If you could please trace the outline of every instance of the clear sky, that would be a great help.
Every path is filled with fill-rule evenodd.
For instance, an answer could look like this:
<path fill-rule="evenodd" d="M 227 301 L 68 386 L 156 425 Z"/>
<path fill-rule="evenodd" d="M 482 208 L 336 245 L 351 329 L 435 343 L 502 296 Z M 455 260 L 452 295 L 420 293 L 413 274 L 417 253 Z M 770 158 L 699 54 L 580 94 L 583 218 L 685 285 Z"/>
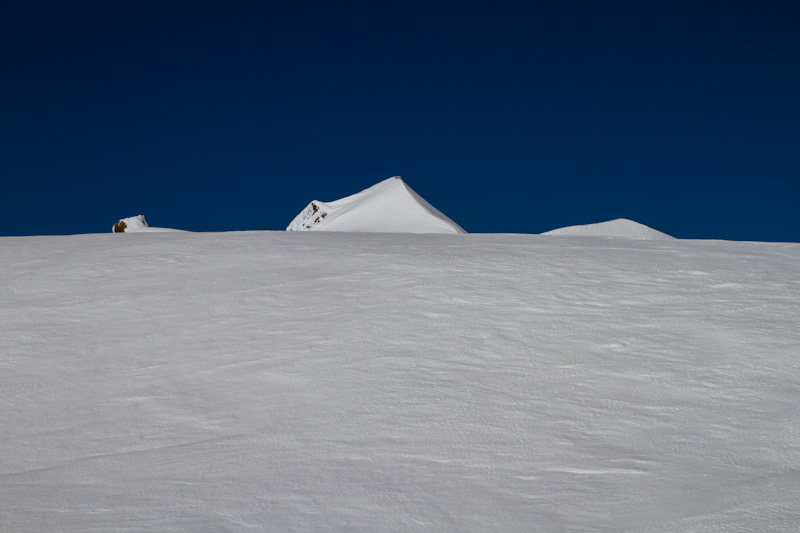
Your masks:
<path fill-rule="evenodd" d="M 0 235 L 20 235 L 107 232 L 118 218 L 144 213 L 151 225 L 199 231 L 283 229 L 310 200 L 335 201 L 395 174 L 469 232 L 537 233 L 564 226 L 626 217 L 677 237 L 799 242 L 800 233 L 800 1 L 530 1 L 182 2 L 136 0 L 47 2 L 13 0 L 0 6 Z"/>

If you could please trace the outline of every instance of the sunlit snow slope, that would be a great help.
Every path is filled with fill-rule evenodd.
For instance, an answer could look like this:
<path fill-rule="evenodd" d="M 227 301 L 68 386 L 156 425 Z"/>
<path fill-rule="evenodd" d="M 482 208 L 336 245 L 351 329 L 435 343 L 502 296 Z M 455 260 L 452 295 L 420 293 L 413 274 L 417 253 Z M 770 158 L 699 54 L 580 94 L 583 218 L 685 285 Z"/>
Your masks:
<path fill-rule="evenodd" d="M 671 236 L 642 224 L 626 219 L 615 219 L 615 220 L 599 223 L 566 227 L 557 229 L 542 233 L 542 235 L 592 236 L 625 238 L 659 240 L 672 239 Z"/>
<path fill-rule="evenodd" d="M 158 233 L 0 239 L 0 532 L 290 531 L 596 531 L 619 532 L 792 531 L 800 519 L 800 245 L 491 235 L 414 235 L 254 232 L 220 234 Z"/>
<path fill-rule="evenodd" d="M 351 232 L 435 233 L 465 233 L 463 229 L 430 204 L 409 187 L 400 177 L 392 177 L 356 194 L 331 202 L 312 201 L 287 227 L 287 231 L 304 231 L 309 230 Z"/>

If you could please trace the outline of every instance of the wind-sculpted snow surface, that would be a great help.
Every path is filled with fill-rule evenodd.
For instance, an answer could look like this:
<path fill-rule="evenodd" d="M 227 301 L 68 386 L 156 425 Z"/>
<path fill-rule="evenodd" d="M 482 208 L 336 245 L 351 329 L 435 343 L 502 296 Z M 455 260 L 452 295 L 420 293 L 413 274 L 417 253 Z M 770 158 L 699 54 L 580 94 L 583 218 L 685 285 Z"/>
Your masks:
<path fill-rule="evenodd" d="M 791 531 L 800 524 L 800 245 L 482 235 L 406 235 L 254 232 L 219 234 L 160 233 L 0 239 L 0 532 L 158 531 L 604 531 L 610 532 Z"/>

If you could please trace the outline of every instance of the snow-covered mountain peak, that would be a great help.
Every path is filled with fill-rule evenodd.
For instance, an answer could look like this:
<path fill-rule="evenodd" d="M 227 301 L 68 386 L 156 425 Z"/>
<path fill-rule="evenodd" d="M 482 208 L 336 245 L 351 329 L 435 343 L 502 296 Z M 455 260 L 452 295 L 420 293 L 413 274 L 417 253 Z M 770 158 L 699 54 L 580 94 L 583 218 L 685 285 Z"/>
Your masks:
<path fill-rule="evenodd" d="M 542 235 L 590 236 L 624 238 L 636 239 L 659 240 L 674 239 L 671 236 L 642 224 L 628 219 L 621 218 L 605 222 L 583 225 L 570 226 L 542 233 Z"/>
<path fill-rule="evenodd" d="M 412 190 L 398 175 L 382 181 L 356 194 L 331 202 L 312 201 L 303 211 L 295 217 L 286 229 L 292 231 L 380 232 L 401 233 L 466 233 L 462 228 Z"/>

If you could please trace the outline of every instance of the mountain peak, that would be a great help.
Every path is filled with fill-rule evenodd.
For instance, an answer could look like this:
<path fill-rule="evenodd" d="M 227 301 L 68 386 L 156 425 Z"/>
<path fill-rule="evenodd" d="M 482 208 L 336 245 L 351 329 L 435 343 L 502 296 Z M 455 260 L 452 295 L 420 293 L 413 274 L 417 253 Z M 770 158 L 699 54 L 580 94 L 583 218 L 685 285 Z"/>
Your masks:
<path fill-rule="evenodd" d="M 416 193 L 398 175 L 384 180 L 356 194 L 331 202 L 312 201 L 287 227 L 287 231 L 387 232 L 398 233 L 466 233 L 463 229 Z"/>

